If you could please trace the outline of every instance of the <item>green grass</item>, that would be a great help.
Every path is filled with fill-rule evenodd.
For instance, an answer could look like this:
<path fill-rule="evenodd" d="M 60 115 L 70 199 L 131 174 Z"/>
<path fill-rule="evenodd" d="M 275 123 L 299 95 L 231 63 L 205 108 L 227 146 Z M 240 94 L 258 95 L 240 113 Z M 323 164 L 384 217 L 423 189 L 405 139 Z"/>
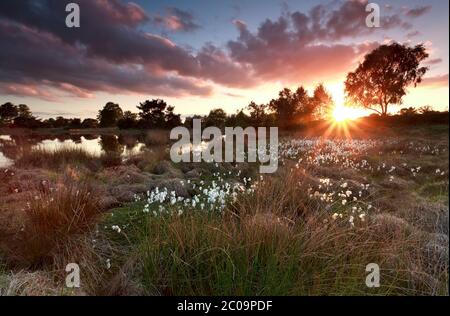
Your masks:
<path fill-rule="evenodd" d="M 104 223 L 106 235 L 125 251 L 114 259 L 118 274 L 123 273 L 122 267 L 131 259 L 138 268 L 125 272 L 135 282 L 141 285 L 145 294 L 156 295 L 398 295 L 425 294 L 430 290 L 427 285 L 420 282 L 413 287 L 414 265 L 419 264 L 420 235 L 406 227 L 387 228 L 371 223 L 352 229 L 345 223 L 324 223 L 324 219 L 329 218 L 329 213 L 321 212 L 312 205 L 302 204 L 310 211 L 299 214 L 296 210 L 304 198 L 303 188 L 295 188 L 290 184 L 299 175 L 283 176 L 271 180 L 253 195 L 242 198 L 235 204 L 229 206 L 225 214 L 207 213 L 192 208 L 180 216 L 176 215 L 153 216 L 142 212 L 143 202 L 135 203 L 115 210 L 106 216 Z M 382 270 L 382 286 L 376 290 L 365 286 L 365 266 L 372 262 L 378 263 Z M 120 234 L 111 229 L 111 225 L 117 225 L 123 229 Z M 263 212 L 264 205 L 270 208 Z"/>

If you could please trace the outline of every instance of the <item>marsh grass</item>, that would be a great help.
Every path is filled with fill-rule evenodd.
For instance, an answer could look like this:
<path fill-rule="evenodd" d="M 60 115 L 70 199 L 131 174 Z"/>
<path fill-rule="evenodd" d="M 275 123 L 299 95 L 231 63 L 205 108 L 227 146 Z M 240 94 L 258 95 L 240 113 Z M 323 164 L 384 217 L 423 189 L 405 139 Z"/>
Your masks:
<path fill-rule="evenodd" d="M 12 240 L 3 246 L 8 254 L 7 259 L 22 266 L 43 266 L 55 264 L 55 257 L 68 253 L 67 249 L 75 250 L 80 244 L 78 237 L 87 234 L 92 231 L 99 217 L 99 211 L 97 199 L 89 186 L 81 184 L 68 183 L 53 189 L 39 191 L 30 196 L 23 214 L 24 225 Z"/>
<path fill-rule="evenodd" d="M 295 161 L 284 161 L 277 174 L 260 178 L 251 165 L 180 164 L 175 166 L 184 172 L 176 174 L 182 177 L 192 170 L 202 172 L 192 182 L 217 180 L 218 171 L 231 184 L 238 168 L 242 177 L 249 177 L 258 182 L 253 193 L 239 195 L 237 200 L 228 202 L 223 212 L 211 212 L 186 206 L 180 216 L 176 207 L 164 204 L 169 213 L 143 212 L 145 202 L 136 202 L 100 215 L 97 205 L 98 196 L 88 185 L 72 181 L 57 186 L 57 190 L 38 188 L 39 194 L 29 195 L 29 205 L 23 212 L 23 229 L 1 241 L 0 277 L 14 270 L 18 276 L 17 284 L 32 284 L 24 287 L 31 291 L 40 282 L 44 292 L 54 294 L 52 282 L 64 280 L 64 266 L 70 262 L 78 262 L 83 272 L 82 291 L 88 294 L 117 295 L 425 295 L 448 295 L 448 249 L 440 241 L 448 237 L 448 177 L 436 174 L 435 169 L 447 170 L 448 152 L 441 152 L 439 156 L 428 153 L 419 153 L 405 143 L 370 150 L 365 157 L 374 167 L 384 162 L 388 166 L 397 165 L 394 182 L 390 182 L 386 172 L 344 169 L 334 165 L 295 168 Z M 322 177 L 331 178 L 336 185 L 345 179 L 351 185 L 370 183 L 369 200 L 376 210 L 354 226 L 349 225 L 348 219 L 332 220 L 332 213 L 343 211 L 341 203 L 328 204 L 310 196 L 308 188 L 317 188 Z M 82 165 L 94 171 L 118 163 L 117 157 L 94 157 L 83 151 L 65 149 L 58 152 L 31 151 L 18 160 L 17 166 L 24 167 L 32 166 L 53 169 L 56 173 L 70 165 Z M 168 159 L 167 143 L 155 137 L 155 146 L 127 159 L 124 164 L 136 165 L 140 170 L 153 172 L 159 162 Z M 375 262 L 381 267 L 381 288 L 366 288 L 366 266 Z M 416 177 L 411 174 L 410 165 L 424 168 Z M 27 292 L 19 285 L 18 293 Z M 379 150 L 385 153 L 383 160 Z M 400 166 L 407 161 L 408 167 Z"/>
<path fill-rule="evenodd" d="M 119 165 L 123 162 L 120 154 L 112 152 L 103 153 L 99 156 L 90 153 L 84 149 L 67 146 L 68 147 L 63 147 L 56 150 L 51 150 L 40 148 L 31 149 L 30 151 L 23 152 L 21 156 L 15 162 L 15 166 L 19 168 L 31 168 L 31 167 L 55 170 L 63 169 L 68 165 L 85 166 L 95 171 L 99 170 L 102 167 L 110 167 Z"/>
<path fill-rule="evenodd" d="M 127 159 L 127 164 L 134 164 L 141 170 L 149 172 L 153 172 L 155 168 L 159 162 L 170 158 L 169 153 L 169 148 L 165 145 L 160 145 L 156 146 L 152 146 L 150 149 L 146 149 L 139 153 L 132 156 Z"/>
<path fill-rule="evenodd" d="M 330 215 L 319 203 L 312 204 L 307 197 L 304 187 L 298 185 L 299 173 L 280 173 L 277 177 L 267 178 L 254 194 L 239 198 L 235 203 L 229 205 L 224 213 L 206 213 L 194 209 L 185 211 L 182 216 L 174 215 L 150 216 L 142 212 L 142 204 L 138 203 L 115 211 L 107 218 L 108 236 L 127 250 L 122 258 L 116 258 L 117 275 L 125 274 L 120 266 L 129 266 L 129 259 L 133 258 L 134 271 L 126 271 L 130 283 L 139 284 L 145 294 L 158 295 L 414 295 L 446 292 L 443 282 L 448 278 L 440 273 L 437 283 L 429 282 L 435 278 L 425 268 L 426 258 L 419 252 L 424 242 L 420 233 L 407 225 L 402 226 L 395 222 L 367 222 L 353 228 L 346 223 L 329 221 Z M 382 280 L 380 288 L 369 288 L 365 286 L 366 264 L 376 262 L 381 268 Z M 120 234 L 109 229 L 111 225 L 118 225 L 124 229 Z M 306 187 L 309 178 L 303 174 Z M 111 285 L 110 293 L 116 292 Z M 118 292 L 123 293 L 122 286 Z"/>

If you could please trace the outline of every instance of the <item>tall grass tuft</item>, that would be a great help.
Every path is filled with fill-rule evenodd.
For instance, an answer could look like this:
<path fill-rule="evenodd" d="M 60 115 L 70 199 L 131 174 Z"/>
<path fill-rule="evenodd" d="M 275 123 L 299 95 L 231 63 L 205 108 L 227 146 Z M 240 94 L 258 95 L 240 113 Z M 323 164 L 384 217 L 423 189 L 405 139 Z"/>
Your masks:
<path fill-rule="evenodd" d="M 57 169 L 69 164 L 76 165 L 83 165 L 96 158 L 95 156 L 80 148 L 71 147 L 67 146 L 68 147 L 63 147 L 57 150 L 51 150 L 40 148 L 33 149 L 29 151 L 24 152 L 20 158 L 16 160 L 15 165 L 23 168 L 32 167 L 52 169 Z"/>
<path fill-rule="evenodd" d="M 120 154 L 112 152 L 107 152 L 97 156 L 81 148 L 66 146 L 68 147 L 63 147 L 56 150 L 51 150 L 40 148 L 33 149 L 29 151 L 23 152 L 22 156 L 15 161 L 15 166 L 19 168 L 31 168 L 29 167 L 43 168 L 57 170 L 64 168 L 68 165 L 76 165 L 85 166 L 95 171 L 96 171 L 102 167 L 112 167 L 120 165 L 122 161 Z"/>
<path fill-rule="evenodd" d="M 91 190 L 89 186 L 82 184 L 68 183 L 53 190 L 41 191 L 30 197 L 24 212 L 24 225 L 22 230 L 18 233 L 16 238 L 9 243 L 7 259 L 25 266 L 43 266 L 55 264 L 55 258 L 67 252 L 68 247 L 76 250 L 79 237 L 91 233 L 99 217 L 99 209 L 96 195 Z"/>

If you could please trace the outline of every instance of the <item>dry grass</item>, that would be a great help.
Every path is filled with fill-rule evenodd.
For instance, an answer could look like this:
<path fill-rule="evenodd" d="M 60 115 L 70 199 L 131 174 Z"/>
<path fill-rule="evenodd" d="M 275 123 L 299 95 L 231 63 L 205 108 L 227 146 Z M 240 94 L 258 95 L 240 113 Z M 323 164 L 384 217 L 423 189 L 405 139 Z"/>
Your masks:
<path fill-rule="evenodd" d="M 23 227 L 12 240 L 2 246 L 6 249 L 8 261 L 14 262 L 24 266 L 43 266 L 54 263 L 54 256 L 63 253 L 65 248 L 75 246 L 77 242 L 73 241 L 75 237 L 89 233 L 94 227 L 99 217 L 99 212 L 97 199 L 89 186 L 72 183 L 68 183 L 57 188 L 40 191 L 29 197 L 26 209 L 24 210 Z"/>
<path fill-rule="evenodd" d="M 427 240 L 426 236 L 405 221 L 391 216 L 377 216 L 353 228 L 346 222 L 330 221 L 330 214 L 320 203 L 311 201 L 306 192 L 307 182 L 315 180 L 303 172 L 292 172 L 282 171 L 277 177 L 268 177 L 257 188 L 255 194 L 242 197 L 222 214 L 209 214 L 196 210 L 186 210 L 183 216 L 171 215 L 156 217 L 142 215 L 142 206 L 128 207 L 115 211 L 110 224 L 128 227 L 123 242 L 131 247 L 124 259 L 116 258 L 116 264 L 120 267 L 110 293 L 124 293 L 124 284 L 138 284 L 145 294 L 158 295 L 414 295 L 446 294 L 449 290 L 444 286 L 448 276 L 443 270 L 435 271 L 429 269 L 429 257 L 423 250 Z M 366 265 L 373 262 L 381 267 L 382 283 L 380 288 L 368 289 L 365 284 Z M 114 234 L 113 238 L 121 239 L 121 235 Z M 133 269 L 125 268 L 130 266 L 131 257 Z M 124 268 L 127 274 L 124 280 Z"/>
<path fill-rule="evenodd" d="M 29 205 L 24 212 L 24 227 L 6 242 L 0 241 L 2 254 L 15 274 L 8 274 L 9 285 L 0 287 L 10 293 L 33 295 L 59 293 L 65 265 L 70 262 L 77 262 L 83 271 L 82 294 L 123 295 L 149 294 L 154 295 L 448 295 L 448 192 L 448 179 L 436 176 L 434 172 L 448 156 L 426 156 L 398 147 L 383 150 L 405 150 L 405 156 L 392 156 L 392 162 L 402 158 L 409 163 L 423 166 L 424 178 L 411 178 L 408 172 L 398 174 L 393 182 L 385 181 L 381 176 L 337 167 L 313 167 L 309 170 L 292 169 L 289 161 L 276 175 L 263 177 L 252 194 L 242 195 L 233 203 L 229 203 L 223 213 L 211 213 L 186 207 L 181 217 L 175 212 L 159 216 L 143 213 L 143 203 L 132 203 L 100 218 L 95 194 L 85 185 L 70 182 L 54 191 L 41 188 L 39 194 L 30 197 Z M 309 196 L 308 187 L 316 188 L 321 177 L 331 177 L 334 183 L 346 180 L 351 188 L 370 181 L 372 187 L 368 197 L 376 210 L 367 214 L 366 220 L 351 228 L 347 219 L 332 221 L 331 216 L 340 203 L 331 206 Z M 150 142 L 155 145 L 125 162 L 136 166 L 152 173 L 159 162 L 167 159 L 167 136 L 153 131 Z M 44 158 L 27 157 L 21 162 L 56 168 L 69 164 L 84 163 L 83 154 L 73 153 L 42 154 Z M 366 265 L 373 262 L 381 267 L 381 288 L 369 288 L 365 286 Z M 111 259 L 111 270 L 105 268 L 105 258 Z M 122 232 L 113 231 L 112 225 L 121 226 Z M 376 150 L 373 159 L 378 159 Z"/>
<path fill-rule="evenodd" d="M 57 150 L 48 150 L 40 148 L 33 149 L 29 151 L 24 152 L 20 158 L 16 160 L 15 165 L 17 167 L 27 168 L 34 167 L 38 167 L 50 169 L 56 169 L 70 164 L 74 165 L 79 164 L 84 164 L 96 158 L 84 150 L 79 148 L 69 147 L 64 147 Z"/>
<path fill-rule="evenodd" d="M 153 172 L 158 163 L 164 160 L 168 159 L 169 154 L 166 146 L 153 146 L 149 149 L 146 149 L 138 154 L 128 158 L 127 163 L 136 165 L 141 170 L 149 172 Z"/>
<path fill-rule="evenodd" d="M 85 166 L 94 171 L 98 171 L 103 167 L 112 167 L 121 165 L 122 161 L 120 154 L 113 152 L 102 153 L 99 157 L 81 148 L 66 146 L 68 147 L 62 147 L 56 150 L 51 150 L 40 148 L 33 149 L 22 153 L 21 157 L 15 161 L 15 166 L 18 168 L 42 168 L 52 170 L 60 170 L 65 168 L 69 165 L 80 166 Z"/>

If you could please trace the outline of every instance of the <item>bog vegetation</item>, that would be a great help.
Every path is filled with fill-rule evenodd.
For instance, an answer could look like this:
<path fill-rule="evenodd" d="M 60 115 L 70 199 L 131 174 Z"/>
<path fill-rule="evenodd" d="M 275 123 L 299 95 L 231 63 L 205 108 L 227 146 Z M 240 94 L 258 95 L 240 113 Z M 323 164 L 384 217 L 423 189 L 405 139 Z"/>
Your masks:
<path fill-rule="evenodd" d="M 0 107 L 1 124 L 10 127 L 77 129 L 84 128 L 159 129 L 145 132 L 147 147 L 125 158 L 111 150 L 97 156 L 79 149 L 67 148 L 52 151 L 35 148 L 21 151 L 11 167 L 0 169 L 0 295 L 448 295 L 449 176 L 448 163 L 448 113 L 435 112 L 430 107 L 402 109 L 398 115 L 387 115 L 387 105 L 400 103 L 407 86 L 418 83 L 426 70 L 418 65 L 426 56 L 422 46 L 412 48 L 386 44 L 367 56 L 365 62 L 347 77 L 349 95 L 382 114 L 340 124 L 323 119 L 333 106 L 331 97 L 321 84 L 310 95 L 302 86 L 294 91 L 283 89 L 275 99 L 266 104 L 250 103 L 247 110 L 229 116 L 221 109 L 215 109 L 201 119 L 204 126 L 278 126 L 282 128 L 279 149 L 280 169 L 273 175 L 260 175 L 257 163 L 174 163 L 169 160 L 170 143 L 166 129 L 181 124 L 181 119 L 167 103 L 159 99 L 142 102 L 138 107 L 139 113 L 123 112 L 118 104 L 108 102 L 96 119 L 66 119 L 61 117 L 42 121 L 34 117 L 27 106 L 7 103 Z M 366 98 L 360 91 L 369 89 L 359 81 L 383 63 L 397 65 L 396 55 L 406 67 L 393 67 L 401 73 L 388 73 L 405 79 L 395 89 L 383 90 L 386 86 L 370 85 L 382 99 Z M 77 263 L 81 270 L 81 288 L 67 288 L 65 267 L 68 263 Z M 366 287 L 366 265 L 377 263 L 381 270 L 380 288 Z M 193 118 L 186 118 L 183 124 L 190 126 Z"/>

